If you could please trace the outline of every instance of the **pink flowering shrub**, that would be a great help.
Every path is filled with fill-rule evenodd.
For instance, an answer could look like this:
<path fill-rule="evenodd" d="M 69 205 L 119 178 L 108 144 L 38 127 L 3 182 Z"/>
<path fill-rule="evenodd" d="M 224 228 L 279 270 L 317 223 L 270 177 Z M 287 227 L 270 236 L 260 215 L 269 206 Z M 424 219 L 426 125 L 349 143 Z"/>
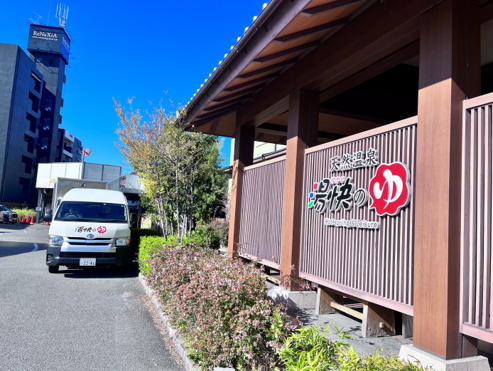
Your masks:
<path fill-rule="evenodd" d="M 300 321 L 289 318 L 281 306 L 272 302 L 267 296 L 265 281 L 260 270 L 252 265 L 246 265 L 238 260 L 220 257 L 211 249 L 198 249 L 193 247 L 172 248 L 159 251 L 151 261 L 151 273 L 148 279 L 150 286 L 159 293 L 164 309 L 170 320 L 184 335 L 190 358 L 204 369 L 208 370 L 214 367 L 232 367 L 247 370 L 263 366 L 269 369 L 282 364 L 277 351 L 298 326 Z"/>

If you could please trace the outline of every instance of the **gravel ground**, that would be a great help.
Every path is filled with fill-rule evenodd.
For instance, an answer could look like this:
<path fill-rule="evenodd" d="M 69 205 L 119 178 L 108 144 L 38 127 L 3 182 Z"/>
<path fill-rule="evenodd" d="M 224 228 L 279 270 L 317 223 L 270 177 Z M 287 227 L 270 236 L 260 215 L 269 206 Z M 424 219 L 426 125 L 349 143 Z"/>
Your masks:
<path fill-rule="evenodd" d="M 412 338 L 408 339 L 402 339 L 402 336 L 387 336 L 371 338 L 363 338 L 361 335 L 361 329 L 362 325 L 361 321 L 342 313 L 338 313 L 323 315 L 317 315 L 314 310 L 289 309 L 287 313 L 293 317 L 298 317 L 305 326 L 315 325 L 320 326 L 322 330 L 330 326 L 330 334 L 326 336 L 332 340 L 337 340 L 336 328 L 346 333 L 350 336 L 344 340 L 360 355 L 369 355 L 373 354 L 377 351 L 386 356 L 391 355 L 399 356 L 400 346 L 407 344 L 412 344 Z M 272 277 L 279 279 L 279 275 L 271 274 Z M 272 287 L 273 283 L 267 281 L 267 286 Z"/>
<path fill-rule="evenodd" d="M 342 331 L 347 331 L 350 338 L 344 341 L 348 343 L 361 355 L 369 355 L 374 354 L 376 350 L 384 355 L 398 355 L 402 345 L 407 344 L 412 344 L 412 339 L 404 339 L 400 336 L 388 336 L 372 338 L 363 338 L 361 335 L 361 321 L 352 318 L 346 315 L 338 313 L 323 315 L 316 315 L 314 310 L 298 310 L 294 311 L 290 311 L 290 314 L 296 316 L 302 321 L 304 325 L 316 325 L 324 329 L 329 326 L 331 335 L 326 336 L 332 340 L 337 340 L 336 328 Z"/>

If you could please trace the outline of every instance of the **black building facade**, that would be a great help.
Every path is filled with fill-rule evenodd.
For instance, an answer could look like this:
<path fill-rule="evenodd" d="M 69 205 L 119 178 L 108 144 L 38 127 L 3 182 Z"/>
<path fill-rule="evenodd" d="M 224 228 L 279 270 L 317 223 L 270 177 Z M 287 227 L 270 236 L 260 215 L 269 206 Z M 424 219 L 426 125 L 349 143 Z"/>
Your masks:
<path fill-rule="evenodd" d="M 64 28 L 30 24 L 28 46 L 29 56 L 18 45 L 0 44 L 0 115 L 0 202 L 10 202 L 36 204 L 35 184 L 37 164 L 57 161 L 58 153 L 57 143 L 59 138 L 58 128 L 62 121 L 60 110 L 63 105 L 62 91 L 65 80 L 65 68 L 68 63 L 70 40 Z"/>

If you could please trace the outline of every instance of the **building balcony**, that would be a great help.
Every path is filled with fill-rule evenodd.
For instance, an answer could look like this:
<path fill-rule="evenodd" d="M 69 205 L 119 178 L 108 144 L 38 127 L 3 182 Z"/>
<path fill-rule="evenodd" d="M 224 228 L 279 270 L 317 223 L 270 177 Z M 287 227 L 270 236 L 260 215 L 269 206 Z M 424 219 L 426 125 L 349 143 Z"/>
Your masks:
<path fill-rule="evenodd" d="M 73 135 L 70 134 L 66 131 L 65 130 L 64 138 L 68 141 L 72 143 L 74 143 L 74 139 L 75 139 Z"/>

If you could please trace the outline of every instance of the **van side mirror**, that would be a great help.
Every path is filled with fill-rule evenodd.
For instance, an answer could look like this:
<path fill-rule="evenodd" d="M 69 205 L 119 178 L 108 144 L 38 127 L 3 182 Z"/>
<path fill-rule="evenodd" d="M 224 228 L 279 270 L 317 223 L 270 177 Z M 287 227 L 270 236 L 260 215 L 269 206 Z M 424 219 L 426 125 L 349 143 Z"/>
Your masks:
<path fill-rule="evenodd" d="M 52 209 L 46 209 L 45 213 L 43 217 L 43 220 L 46 222 L 52 222 L 53 217 L 52 214 Z"/>

